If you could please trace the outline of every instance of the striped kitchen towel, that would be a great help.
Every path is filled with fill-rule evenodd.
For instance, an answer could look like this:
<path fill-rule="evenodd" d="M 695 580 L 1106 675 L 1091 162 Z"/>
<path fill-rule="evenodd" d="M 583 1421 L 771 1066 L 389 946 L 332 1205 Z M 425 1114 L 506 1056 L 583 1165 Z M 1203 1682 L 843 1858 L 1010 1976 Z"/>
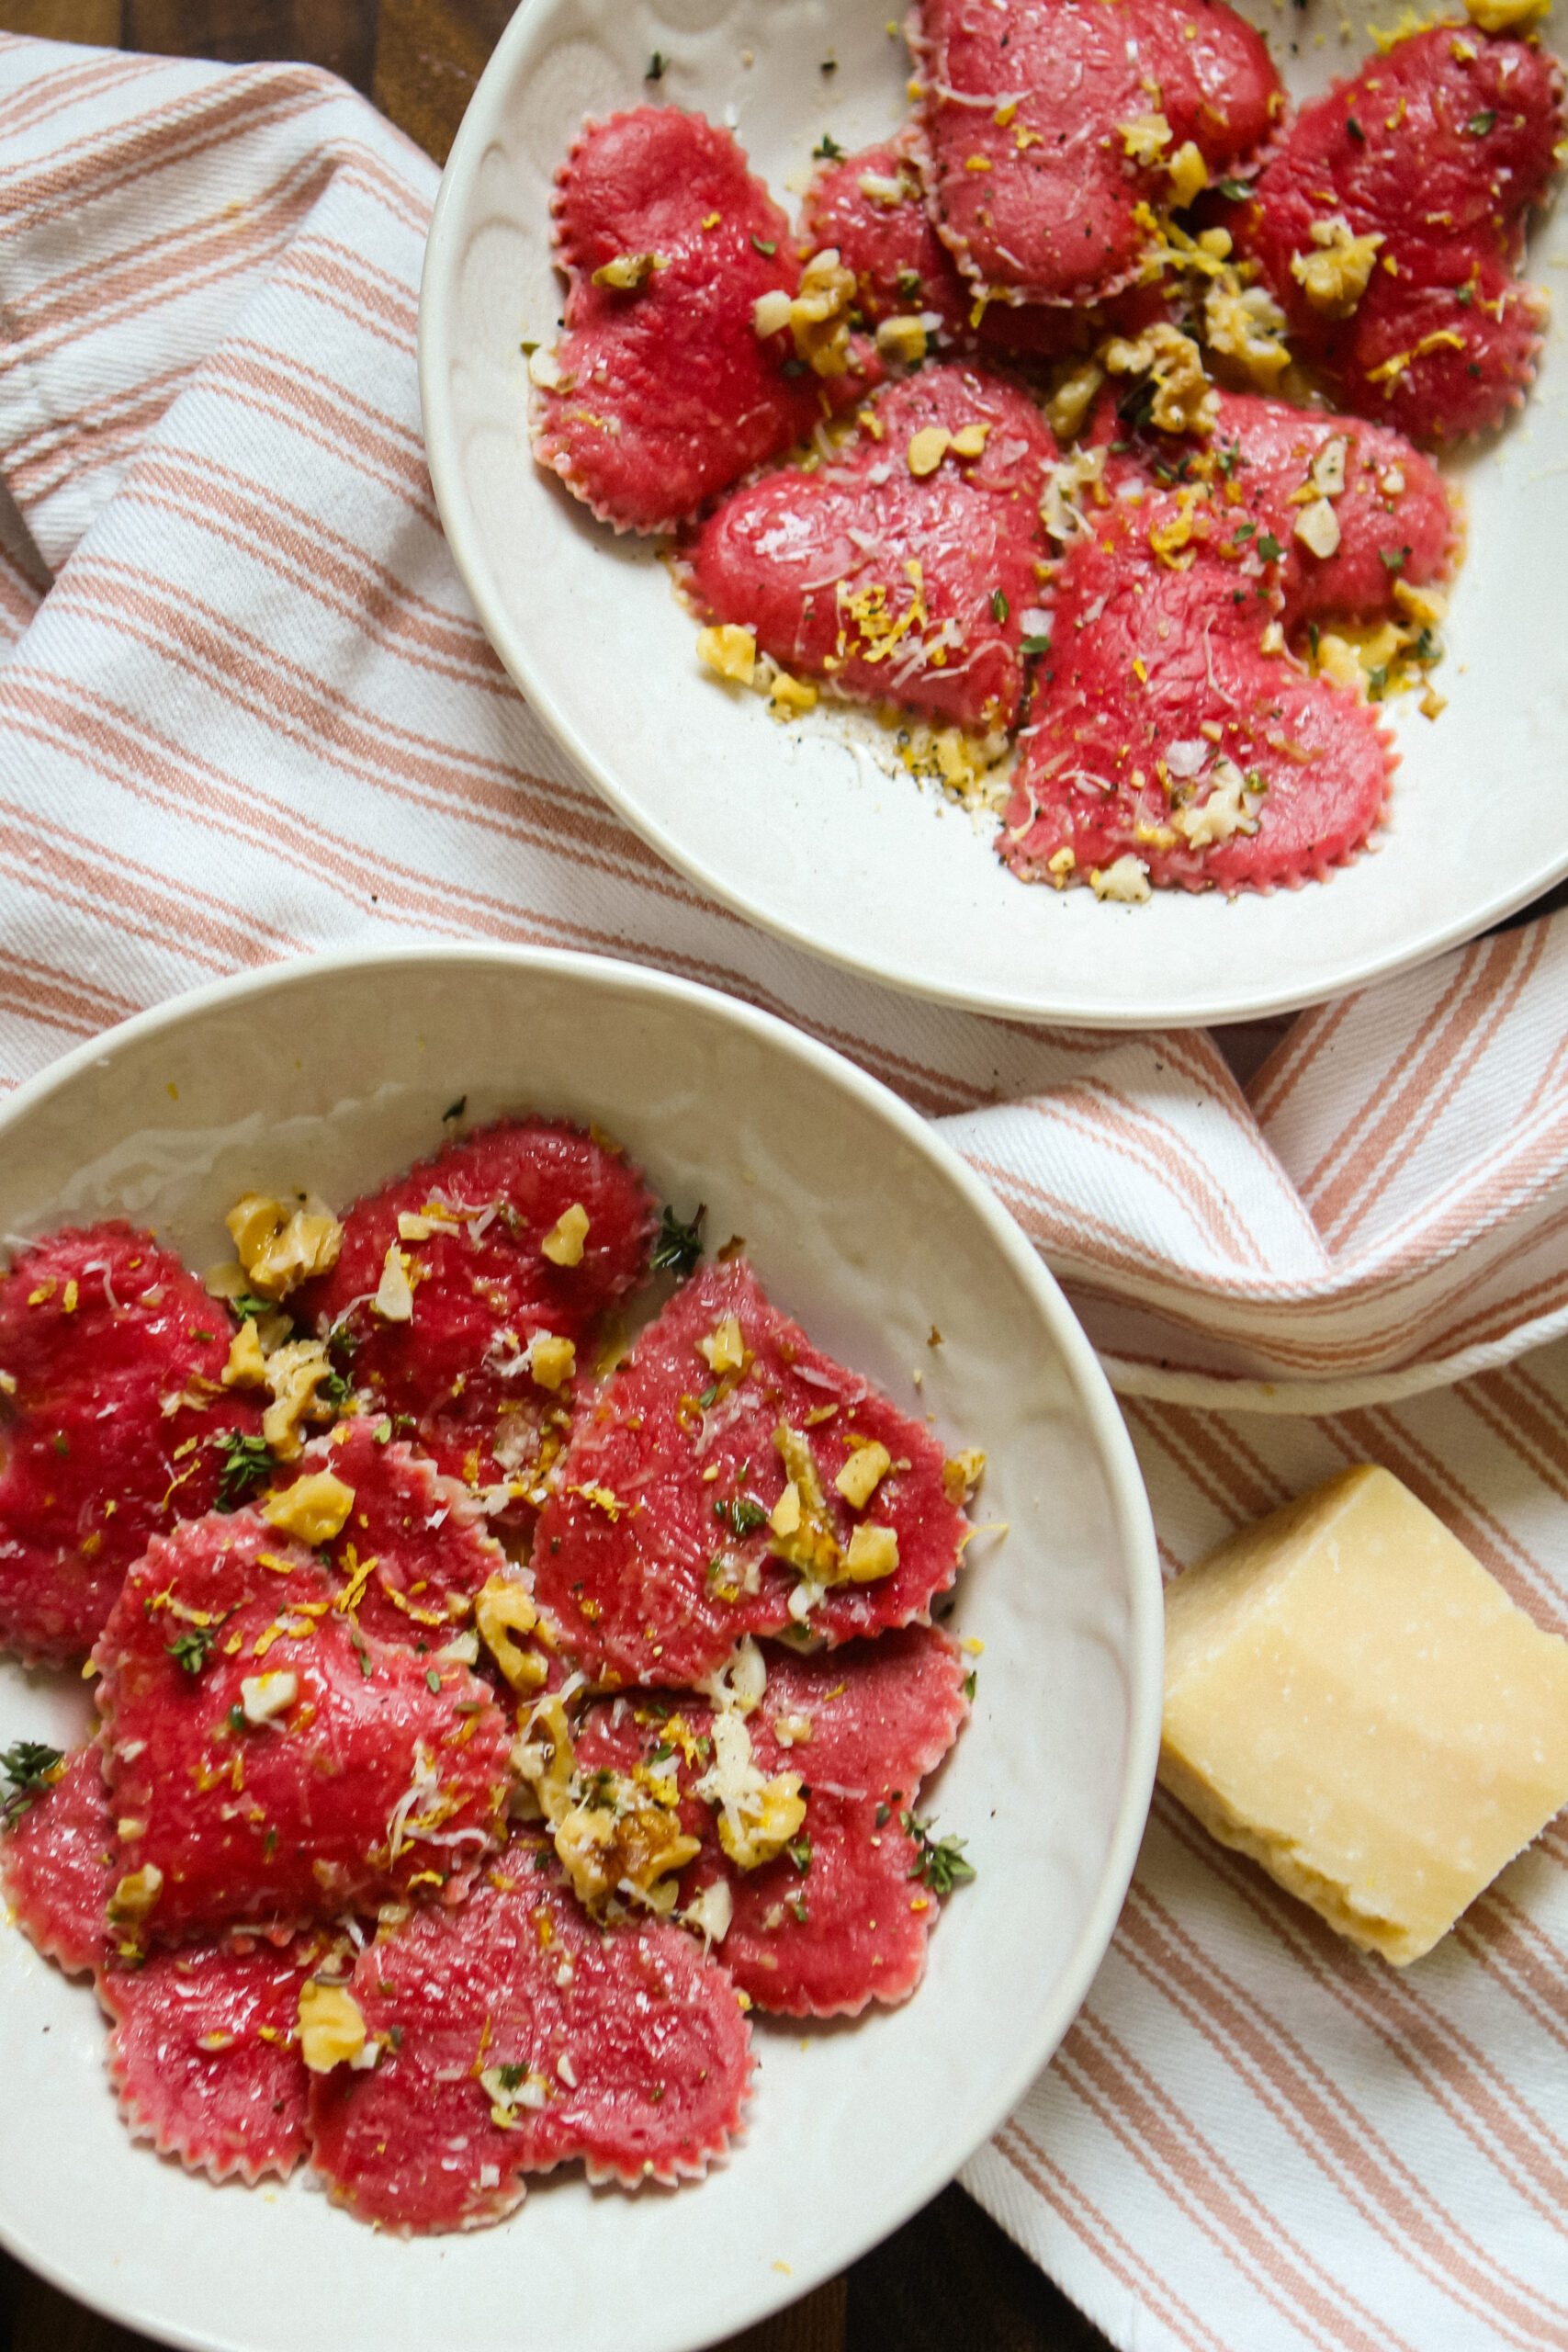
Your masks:
<path fill-rule="evenodd" d="M 1065 1282 L 1125 1398 L 1169 1566 L 1345 1461 L 1382 1459 L 1438 1510 L 1543 1624 L 1568 1631 L 1568 914 L 1524 926 L 1294 1023 L 1256 1069 L 1205 1035 L 1106 1037 L 989 1023 L 880 994 L 763 936 L 671 871 L 575 775 L 511 688 L 480 633 L 445 551 L 422 455 L 414 361 L 418 274 L 435 171 L 340 84 L 301 68 L 227 69 L 4 40 L 0 66 L 0 1084 L 143 1006 L 216 974 L 320 946 L 420 935 L 537 942 L 645 959 L 789 1015 L 898 1089 L 981 1169 Z M 1114 1949 L 1058 2060 L 968 2177 L 975 2190 L 1122 2346 L 1257 2352 L 1346 2346 L 1449 2352 L 1568 2346 L 1568 1840 L 1560 1827 L 1504 1877 L 1442 1950 L 1403 1978 L 1350 1952 L 1161 1800 Z"/>

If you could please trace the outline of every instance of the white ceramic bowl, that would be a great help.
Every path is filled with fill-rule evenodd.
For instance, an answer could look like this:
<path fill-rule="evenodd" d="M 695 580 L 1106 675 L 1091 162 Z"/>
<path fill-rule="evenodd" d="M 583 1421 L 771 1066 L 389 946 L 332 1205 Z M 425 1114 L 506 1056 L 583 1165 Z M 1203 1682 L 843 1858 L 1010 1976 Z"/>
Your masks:
<path fill-rule="evenodd" d="M 792 209 L 824 130 L 852 150 L 900 119 L 908 58 L 888 31 L 889 0 L 524 0 L 482 76 L 450 157 L 433 222 L 420 308 L 421 385 L 431 472 L 450 545 L 492 642 L 536 710 L 630 823 L 694 879 L 767 928 L 870 977 L 984 1012 L 1108 1025 L 1224 1021 L 1304 1004 L 1435 954 L 1521 906 L 1568 870 L 1568 807 L 1562 791 L 1562 738 L 1568 720 L 1568 643 L 1545 588 L 1568 541 L 1568 376 L 1556 331 L 1524 421 L 1451 469 L 1469 497 L 1472 536 L 1438 682 L 1450 707 L 1435 726 L 1404 699 L 1391 712 L 1404 754 L 1391 818 L 1375 848 L 1325 885 L 1235 900 L 1168 892 L 1135 909 L 1017 884 L 995 858 L 991 832 L 907 777 L 892 780 L 862 747 L 872 723 L 825 709 L 784 730 L 759 698 L 718 686 L 699 671 L 694 628 L 648 544 L 615 538 L 529 461 L 523 338 L 553 341 L 561 289 L 550 267 L 547 205 L 554 173 L 583 118 L 656 98 L 729 121 L 778 198 Z M 1304 17 L 1278 0 L 1239 0 L 1270 40 L 1292 93 L 1307 96 L 1359 62 L 1364 45 L 1320 29 L 1389 15 L 1381 0 Z M 1568 262 L 1568 207 L 1533 241 L 1531 273 L 1550 282 Z M 671 61 L 657 86 L 642 79 L 654 50 Z"/>
<path fill-rule="evenodd" d="M 1151 1526 L 1133 1454 L 1105 1379 L 1049 1274 L 996 1201 L 912 1112 L 836 1055 L 734 1001 L 641 969 L 568 955 L 444 948 L 322 958 L 224 983 L 129 1023 L 26 1086 L 0 1110 L 0 1233 L 22 1236 L 115 1213 L 150 1223 L 197 1268 L 223 1254 L 222 1211 L 243 1190 L 310 1186 L 338 1204 L 437 1144 L 444 1108 L 465 1092 L 470 1119 L 531 1107 L 604 1124 L 684 1214 L 705 1199 L 711 1237 L 742 1233 L 768 1285 L 819 1340 L 990 1458 L 983 1508 L 1010 1531 L 973 1545 L 954 1622 L 983 1643 L 975 1718 L 935 1788 L 942 1830 L 965 1836 L 979 1876 L 953 1898 L 933 1938 L 928 1981 L 908 2007 L 845 2027 L 760 2029 L 761 2065 L 747 2139 L 704 2185 L 674 2194 L 592 2192 L 573 2174 L 538 2186 L 516 2219 L 485 2233 L 406 2244 L 363 2230 L 303 2186 L 213 2188 L 130 2142 L 103 2073 L 103 2030 L 90 1991 L 65 1982 L 0 1920 L 0 2241 L 46 2277 L 128 2324 L 175 2343 L 254 2352 L 339 2351 L 676 2352 L 749 2324 L 851 2261 L 932 2195 L 1011 2109 L 1061 2038 L 1103 1952 L 1129 1877 L 1150 1792 L 1160 1712 L 1161 1601 Z M 0 1740 L 73 1737 L 88 1715 L 84 1685 L 0 1663 Z"/>

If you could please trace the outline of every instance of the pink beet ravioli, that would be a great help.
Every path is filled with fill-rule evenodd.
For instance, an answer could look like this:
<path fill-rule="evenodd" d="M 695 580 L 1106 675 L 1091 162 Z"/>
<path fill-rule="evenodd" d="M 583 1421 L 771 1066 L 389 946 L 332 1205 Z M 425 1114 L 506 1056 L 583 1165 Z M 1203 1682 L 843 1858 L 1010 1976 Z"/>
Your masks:
<path fill-rule="evenodd" d="M 84 1656 L 100 1631 L 128 1568 L 153 1534 L 212 1506 L 223 1479 L 226 1438 L 256 1432 L 260 1415 L 220 1385 L 232 1330 L 226 1312 L 153 1237 L 119 1223 L 62 1231 L 18 1251 L 0 1288 L 0 1644 L 32 1661 L 62 1664 Z"/>
<path fill-rule="evenodd" d="M 107 1931 L 106 1910 L 117 1839 L 104 1781 L 102 1754 L 96 1742 L 71 1752 L 0 1840 L 0 1891 L 30 1943 L 69 1974 L 90 1974 L 103 1961 Z"/>
<path fill-rule="evenodd" d="M 1118 446 L 1068 547 L 1055 594 L 1052 649 L 1042 664 L 999 845 L 1005 860 L 1025 880 L 1089 880 L 1111 895 L 1141 895 L 1151 885 L 1262 888 L 1321 875 L 1353 854 L 1379 821 L 1393 764 L 1379 716 L 1353 689 L 1314 673 L 1291 649 L 1289 633 L 1337 616 L 1369 620 L 1401 611 L 1400 595 L 1444 575 L 1454 526 L 1442 488 L 1428 464 L 1395 435 L 1358 422 L 1301 412 L 1249 395 L 1221 395 L 1208 447 L 1186 449 L 1158 435 Z M 1326 505 L 1337 543 L 1319 555 L 1297 536 L 1298 518 Z"/>
<path fill-rule="evenodd" d="M 789 331 L 758 332 L 758 300 L 798 293 L 802 264 L 786 218 L 754 175 L 732 134 L 695 115 L 647 107 L 585 127 L 560 171 L 554 206 L 558 261 L 566 275 L 565 331 L 547 367 L 535 361 L 534 455 L 601 518 L 618 528 L 646 533 L 669 529 L 754 466 L 808 436 L 816 424 L 863 392 L 875 369 L 864 346 L 840 353 L 831 373 L 802 357 Z"/>
<path fill-rule="evenodd" d="M 908 1997 L 919 1982 L 938 1904 L 914 1811 L 919 1781 L 940 1763 L 965 1720 L 964 1667 L 953 1644 L 935 1629 L 915 1627 L 807 1658 L 769 1647 L 765 1697 L 747 1721 L 752 1763 L 766 1779 L 792 1772 L 807 1803 L 804 1822 L 784 1851 L 752 1868 L 741 1869 L 721 1846 L 713 1802 L 692 1792 L 711 1758 L 713 1711 L 704 1700 L 661 1692 L 596 1702 L 580 1728 L 575 1753 L 581 1774 L 607 1767 L 626 1776 L 671 1771 L 681 1792 L 680 1826 L 702 1849 L 680 1875 L 680 1907 L 684 1911 L 718 1879 L 728 1885 L 732 1913 L 717 1947 L 735 1981 L 760 2010 L 799 2016 L 855 2015 L 874 2001 L 891 2007 Z"/>
<path fill-rule="evenodd" d="M 307 2075 L 298 2047 L 299 1990 L 328 1951 L 331 1939 L 320 1934 L 273 1940 L 243 1933 L 178 1951 L 156 1952 L 136 1965 L 109 1967 L 99 1978 L 99 1996 L 111 2018 L 108 2067 L 130 2133 L 214 2180 L 289 2175 L 306 2154 Z"/>
<path fill-rule="evenodd" d="M 338 1598 L 344 1613 L 360 1631 L 386 1642 L 438 1647 L 472 1619 L 473 1600 L 491 1577 L 507 1573 L 506 1555 L 489 1533 L 483 1510 L 470 1489 L 439 1472 L 428 1456 L 390 1435 L 389 1417 L 371 1414 L 342 1419 L 328 1437 L 315 1441 L 268 1491 L 276 1498 L 328 1471 L 353 1497 L 340 1530 L 321 1546 L 342 1581 Z"/>
<path fill-rule="evenodd" d="M 88 1660 L 100 1730 L 69 1755 L 23 1740 L 0 1754 L 0 1894 L 19 1932 L 68 1973 L 90 1975 L 108 2021 L 107 2072 L 130 2135 L 214 2183 L 310 2174 L 349 2214 L 406 2236 L 482 2225 L 520 2204 L 527 2177 L 579 2162 L 595 2186 L 699 2181 L 740 2132 L 753 2074 L 748 2012 L 847 2018 L 917 1988 L 941 1897 L 969 1866 L 913 1809 L 968 1715 L 965 1661 L 929 1615 L 957 1573 L 980 1455 L 948 1461 L 929 1427 L 811 1344 L 737 1253 L 695 1273 L 701 1218 L 660 1226 L 641 1175 L 598 1134 L 536 1119 L 481 1130 L 351 1207 L 335 1266 L 288 1302 L 345 1374 L 330 1425 L 282 1459 L 246 1421 L 212 1445 L 194 1432 L 172 1466 L 220 1507 L 167 1518 L 125 1568 Z M 138 1288 L 147 1238 L 107 1227 L 125 1264 L 83 1263 L 101 1236 L 62 1235 L 33 1253 L 62 1287 L 56 1322 L 21 1320 L 13 1392 L 54 1402 L 132 1370 L 161 1396 L 160 1419 L 232 1401 L 220 1387 L 232 1326 L 166 1255 Z M 615 1371 L 606 1323 L 653 1261 L 679 1284 Z M 734 1822 L 769 1789 L 787 1801 L 789 1826 L 737 1847 Z M 153 1317 L 168 1302 L 205 1319 L 174 1337 L 216 1351 L 193 1374 Z M 17 1312 L 37 1319 L 55 1296 L 37 1262 Z M 641 1674 L 662 1686 L 607 1702 L 593 1691 Z M 567 1351 L 542 1382 L 541 1337 Z M 519 1374 L 541 1392 L 514 1411 Z"/>
<path fill-rule="evenodd" d="M 444 1895 L 496 1844 L 508 1785 L 509 1727 L 485 1685 L 457 1659 L 380 1640 L 352 1623 L 340 1580 L 318 1557 L 248 1512 L 189 1522 L 152 1545 L 130 1574 L 95 1654 L 121 1868 L 110 1908 L 132 1938 L 174 1943 L 238 1921 L 329 1918 L 351 1905 L 409 1893 Z"/>
<path fill-rule="evenodd" d="M 591 2178 L 627 2185 L 699 2178 L 738 2132 L 751 2075 L 748 2029 L 730 1977 L 680 1930 L 653 1922 L 604 1931 L 588 1921 L 535 1844 L 520 1839 L 457 1909 L 422 1913 L 381 1933 L 358 1963 L 350 1988 L 381 2053 L 371 2070 L 337 2070 L 311 2085 L 312 2165 L 335 2199 L 359 2217 L 411 2234 L 465 2229 L 499 2219 L 522 2200 L 526 2174 L 584 2159 Z"/>
<path fill-rule="evenodd" d="M 892 318 L 924 319 L 929 345 L 941 352 L 1008 351 L 1041 357 L 1058 356 L 1088 345 L 1094 322 L 1058 307 L 988 304 L 964 277 L 934 230 L 920 181 L 913 135 L 908 130 L 890 141 L 820 164 L 803 204 L 803 233 L 813 248 L 833 248 L 854 275 L 861 314 L 873 325 Z"/>
<path fill-rule="evenodd" d="M 1056 445 L 1037 406 L 1019 389 L 989 371 L 954 364 L 932 367 L 889 389 L 863 413 L 853 437 L 816 471 L 777 470 L 734 492 L 684 544 L 684 575 L 693 602 L 708 619 L 751 629 L 759 649 L 787 671 L 826 679 L 842 695 L 892 701 L 931 717 L 982 729 L 1011 726 L 1023 691 L 1025 616 L 1037 600 L 1038 501 Z"/>
<path fill-rule="evenodd" d="M 1121 290 L 1136 277 L 1150 243 L 1148 210 L 1182 192 L 1168 165 L 1191 143 L 1209 172 L 1222 172 L 1256 151 L 1283 107 L 1282 96 L 1263 40 L 1220 0 L 1018 0 L 1003 10 L 984 0 L 922 0 L 912 19 L 931 197 L 939 231 L 966 276 L 988 294 L 1025 301 L 1083 305 Z M 1152 147 L 1122 126 L 1156 124 Z"/>
<path fill-rule="evenodd" d="M 1561 67 L 1535 44 L 1451 24 L 1414 33 L 1302 112 L 1258 179 L 1252 201 L 1234 210 L 1233 230 L 1287 313 L 1292 343 L 1328 374 L 1347 405 L 1427 442 L 1447 442 L 1496 424 L 1521 401 L 1533 378 L 1545 315 L 1545 298 L 1518 280 L 1528 212 L 1546 198 L 1563 127 Z"/>
<path fill-rule="evenodd" d="M 498 1125 L 470 1135 L 355 1203 L 344 1214 L 343 1250 L 331 1273 L 301 1290 L 293 1304 L 299 1319 L 324 1339 L 368 1408 L 391 1415 L 394 1435 L 415 1437 L 444 1469 L 514 1517 L 525 1513 L 552 1419 L 570 1394 L 577 1348 L 586 1349 L 603 1317 L 644 1274 L 656 1216 L 638 1170 L 610 1145 L 568 1125 L 536 1119 Z M 390 1250 L 396 1254 L 412 1295 L 407 1316 L 396 1320 L 376 1304 Z M 583 1218 L 580 1256 L 556 1228 L 575 1211 Z M 545 1347 L 547 1341 L 570 1343 L 570 1359 Z"/>
<path fill-rule="evenodd" d="M 767 1297 L 748 1263 L 711 1264 L 681 1290 L 594 1397 L 582 1402 L 536 1537 L 533 1563 L 536 1596 L 590 1672 L 640 1683 L 694 1682 L 720 1665 L 741 1636 L 799 1630 L 836 1643 L 928 1618 L 932 1600 L 954 1580 L 968 1522 L 945 1491 L 943 1451 L 930 1430 L 820 1351 Z M 862 1505 L 852 1505 L 836 1483 L 862 1449 L 874 1444 L 889 1466 Z M 776 1533 L 771 1517 L 784 1509 L 785 1487 L 793 1487 L 800 1521 L 790 1534 Z M 856 1580 L 855 1557 L 880 1562 L 877 1574 Z"/>

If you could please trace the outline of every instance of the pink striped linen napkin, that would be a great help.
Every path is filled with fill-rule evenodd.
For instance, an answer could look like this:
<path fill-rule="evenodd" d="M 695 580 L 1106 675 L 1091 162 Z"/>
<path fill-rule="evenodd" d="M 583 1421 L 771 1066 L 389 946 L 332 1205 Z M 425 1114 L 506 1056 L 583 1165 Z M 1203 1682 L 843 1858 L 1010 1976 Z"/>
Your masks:
<path fill-rule="evenodd" d="M 71 1043 L 209 976 L 316 947 L 425 935 L 547 943 L 648 960 L 787 1014 L 901 1091 L 982 1170 L 1067 1285 L 1126 1402 L 1169 1566 L 1343 1463 L 1381 1459 L 1431 1502 L 1544 1626 L 1568 1632 L 1568 914 L 1527 925 L 1294 1023 L 1258 1066 L 1254 1040 L 1038 1032 L 911 1004 L 804 959 L 704 899 L 605 811 L 512 692 L 473 618 L 442 542 L 423 459 L 414 366 L 416 286 L 435 171 L 344 86 L 302 68 L 224 69 L 6 40 L 0 51 L 0 1081 L 10 1086 Z M 1059 2058 L 966 2177 L 970 2187 L 1121 2346 L 1143 2352 L 1471 2352 L 1568 2346 L 1568 1835 L 1561 1823 L 1407 1975 L 1353 1954 L 1161 1798 L 1113 1950 Z"/>

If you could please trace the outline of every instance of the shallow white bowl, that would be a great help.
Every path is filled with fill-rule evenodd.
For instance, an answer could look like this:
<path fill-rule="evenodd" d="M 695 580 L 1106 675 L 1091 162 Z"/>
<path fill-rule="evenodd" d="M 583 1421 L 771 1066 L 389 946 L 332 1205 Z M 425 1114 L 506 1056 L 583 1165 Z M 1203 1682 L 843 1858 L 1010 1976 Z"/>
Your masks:
<path fill-rule="evenodd" d="M 1568 644 L 1546 589 L 1568 541 L 1568 377 L 1557 331 L 1521 424 L 1451 469 L 1469 497 L 1472 534 L 1438 682 L 1450 707 L 1435 726 L 1404 700 L 1391 711 L 1404 756 L 1390 820 L 1374 848 L 1325 885 L 1233 901 L 1169 892 L 1134 909 L 1016 883 L 995 858 L 992 832 L 906 776 L 891 779 L 863 748 L 872 722 L 824 709 L 785 730 L 757 697 L 718 686 L 699 670 L 691 622 L 651 548 L 602 527 L 528 457 L 524 339 L 553 341 L 561 290 L 549 264 L 548 199 L 554 173 L 583 118 L 656 98 L 729 121 L 778 198 L 792 209 L 824 130 L 850 150 L 890 130 L 904 112 L 905 47 L 888 35 L 889 0 L 524 0 L 481 78 L 446 167 L 427 250 L 420 317 L 422 400 L 432 478 L 452 549 L 493 644 L 535 709 L 628 821 L 694 879 L 765 927 L 874 978 L 985 1012 L 1100 1025 L 1225 1021 L 1307 1003 L 1437 953 L 1529 900 L 1568 869 L 1562 742 L 1568 721 Z M 1269 39 L 1292 94 L 1308 96 L 1359 62 L 1364 43 L 1337 38 L 1342 9 L 1300 13 L 1279 0 L 1240 0 Z M 1561 208 L 1532 245 L 1531 273 L 1549 281 L 1568 263 L 1568 208 Z M 1347 0 L 1356 25 L 1390 14 L 1382 0 Z M 655 49 L 671 61 L 657 85 L 642 79 Z"/>
<path fill-rule="evenodd" d="M 728 999 L 634 967 L 564 955 L 446 948 L 322 958 L 219 985 L 131 1023 L 31 1082 L 0 1110 L 0 1233 L 17 1236 L 117 1213 L 151 1224 L 197 1268 L 225 1253 L 221 1213 L 243 1190 L 312 1187 L 337 1204 L 437 1145 L 446 1106 L 466 1093 L 470 1120 L 530 1107 L 605 1125 L 684 1215 L 705 1200 L 711 1238 L 742 1233 L 770 1289 L 816 1336 L 957 1442 L 988 1450 L 984 1510 L 1010 1531 L 973 1544 L 954 1623 L 983 1644 L 975 1719 L 934 1788 L 942 1831 L 966 1836 L 978 1872 L 937 1927 L 927 1983 L 907 2008 L 827 2030 L 761 2029 L 761 2069 L 747 2140 L 706 2183 L 676 2194 L 592 2192 L 575 2173 L 538 2186 L 517 2218 L 488 2233 L 405 2244 L 362 2229 L 303 2186 L 216 2188 L 130 2143 L 103 2074 L 103 2030 L 90 1992 L 64 1981 L 0 1919 L 0 2242 L 59 2285 L 132 2326 L 175 2343 L 255 2352 L 427 2352 L 435 2345 L 524 2352 L 678 2352 L 749 2324 L 854 2258 L 931 2196 L 1008 2113 L 1064 2033 L 1104 1950 L 1130 1874 L 1151 1788 L 1160 1708 L 1161 1601 L 1151 1526 L 1135 1463 L 1107 1384 L 1051 1276 L 995 1200 L 913 1113 L 838 1056 Z M 0 1748 L 23 1736 L 65 1742 L 88 1718 L 85 1686 L 0 1662 Z"/>

